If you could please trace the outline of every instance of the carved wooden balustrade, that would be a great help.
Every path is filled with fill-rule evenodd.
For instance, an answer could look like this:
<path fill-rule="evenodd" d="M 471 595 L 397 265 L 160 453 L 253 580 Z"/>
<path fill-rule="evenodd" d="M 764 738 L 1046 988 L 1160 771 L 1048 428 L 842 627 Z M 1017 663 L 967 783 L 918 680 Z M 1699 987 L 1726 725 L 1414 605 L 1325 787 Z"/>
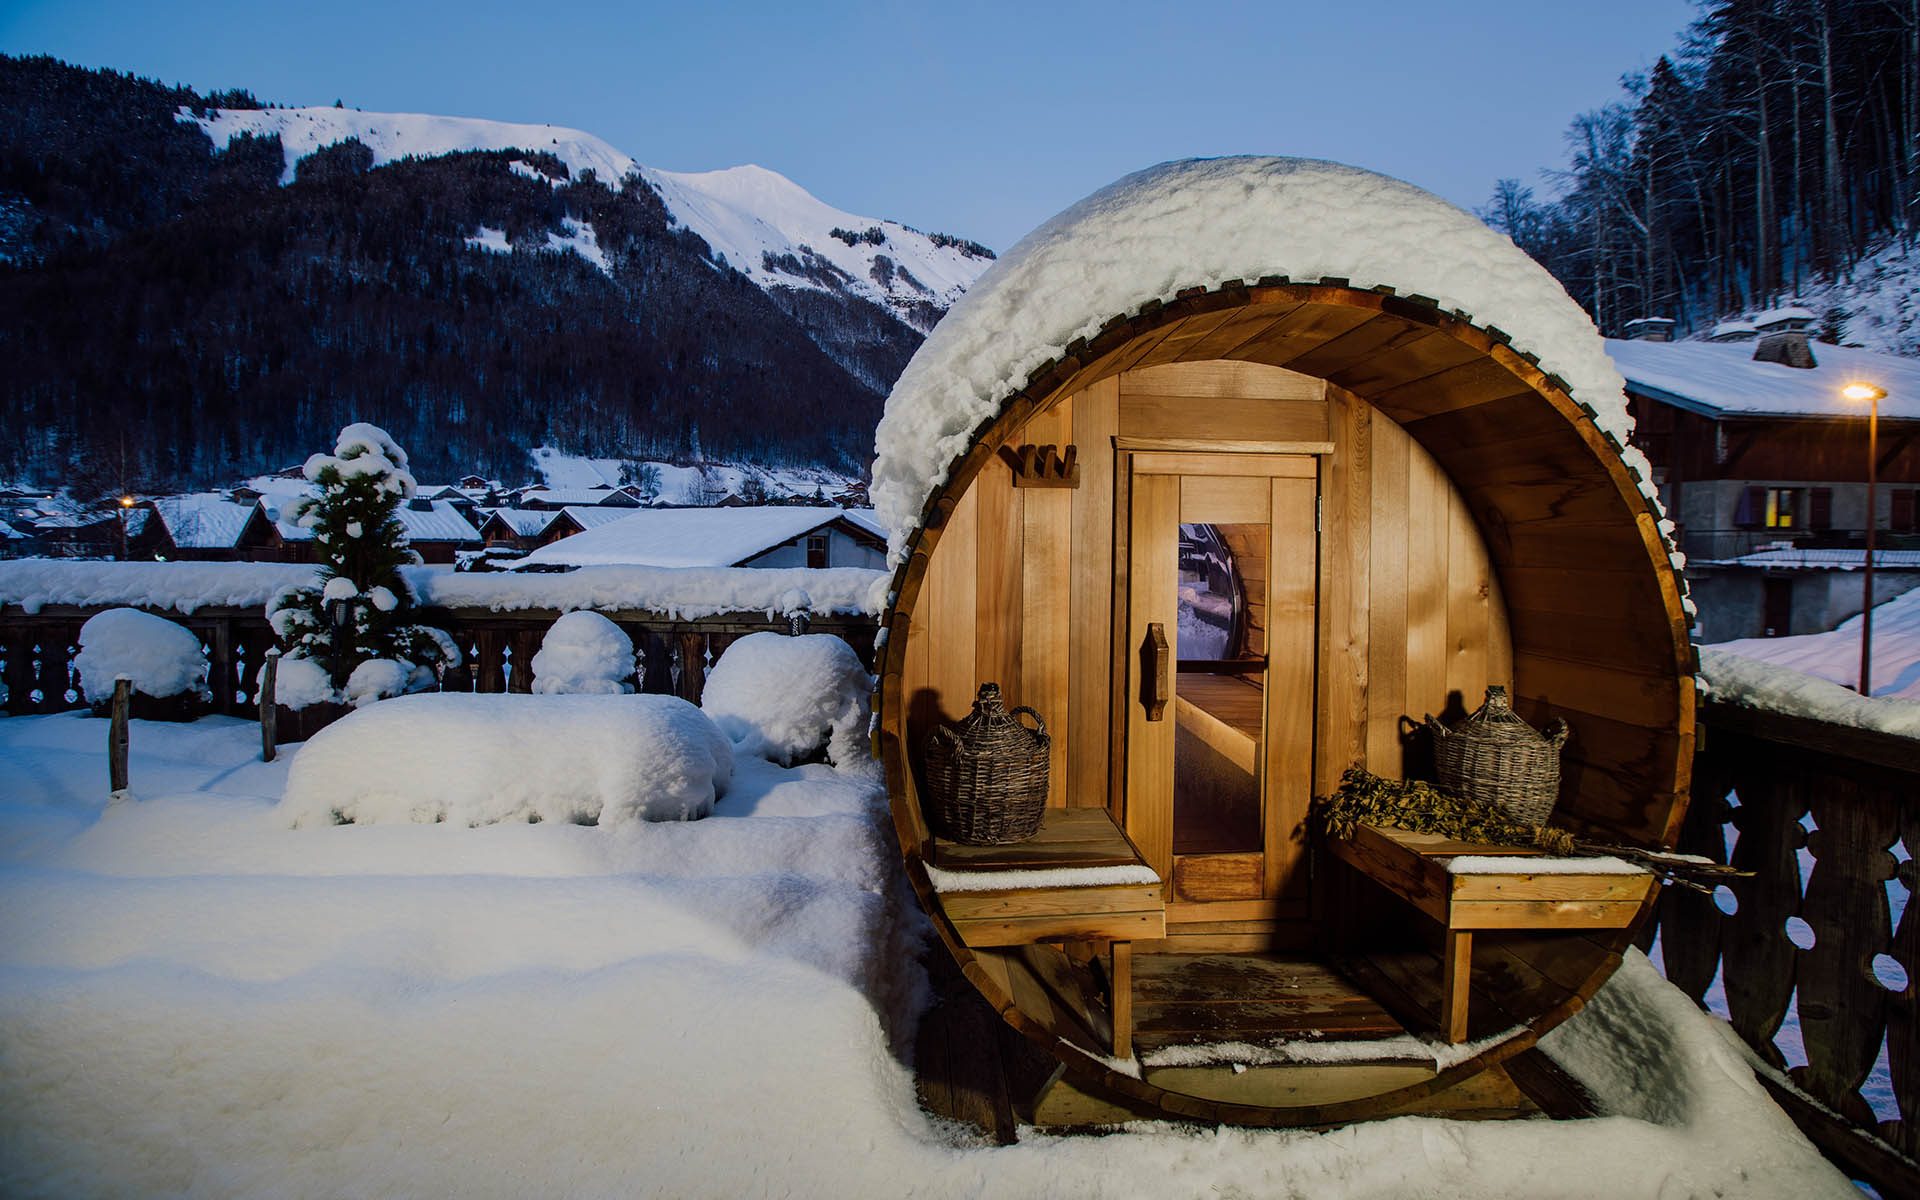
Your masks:
<path fill-rule="evenodd" d="M 99 608 L 49 605 L 30 615 L 17 606 L 0 607 L 0 679 L 6 686 L 5 710 L 14 715 L 55 712 L 87 706 L 74 665 L 80 628 Z M 669 620 L 647 609 L 603 612 L 629 635 L 636 649 L 635 677 L 639 692 L 677 695 L 698 703 L 708 670 L 728 645 L 750 632 L 789 632 L 789 619 L 753 613 L 719 615 L 695 620 Z M 530 661 L 559 610 L 422 609 L 419 619 L 448 631 L 463 652 L 463 666 L 446 673 L 442 686 L 448 691 L 525 692 L 532 688 Z M 252 717 L 257 711 L 259 669 L 275 640 L 260 608 L 205 607 L 188 616 L 174 611 L 149 610 L 194 631 L 207 649 L 214 712 Z M 871 667 L 877 622 L 863 616 L 812 617 L 808 631 L 839 636 Z"/>
<path fill-rule="evenodd" d="M 1920 1014 L 1915 985 L 1920 978 L 1920 911 L 1906 902 L 1916 886 L 1916 853 L 1920 853 L 1920 741 L 1749 708 L 1710 704 L 1703 707 L 1704 738 L 1695 759 L 1692 800 L 1679 848 L 1755 872 L 1716 898 L 1669 887 L 1657 910 L 1660 951 L 1667 977 L 1696 1001 L 1720 1011 L 1769 1068 L 1760 1079 L 1821 1149 L 1841 1167 L 1889 1195 L 1920 1195 Z M 1803 1055 L 1783 1053 L 1775 1038 L 1796 1023 Z M 1881 1111 L 1877 1116 L 1865 1090 L 1876 1092 Z"/>

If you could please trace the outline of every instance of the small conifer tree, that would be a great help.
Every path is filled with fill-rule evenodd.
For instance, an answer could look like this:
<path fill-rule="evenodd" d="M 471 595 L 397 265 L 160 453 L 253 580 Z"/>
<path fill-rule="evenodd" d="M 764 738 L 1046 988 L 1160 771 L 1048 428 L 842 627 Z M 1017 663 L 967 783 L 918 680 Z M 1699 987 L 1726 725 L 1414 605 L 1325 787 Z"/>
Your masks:
<path fill-rule="evenodd" d="M 296 524 L 312 530 L 321 562 L 320 587 L 287 589 L 269 605 L 268 616 L 289 657 L 312 659 L 326 670 L 336 688 L 346 685 L 356 697 L 394 694 L 423 683 L 436 665 L 458 665 L 458 649 L 442 631 L 410 622 L 413 599 L 400 567 L 420 561 L 409 546 L 397 509 L 415 490 L 405 454 L 385 431 L 368 423 L 353 423 L 341 430 L 333 454 L 315 454 L 305 464 L 304 475 L 320 489 L 296 502 L 287 513 Z M 350 682 L 366 663 L 392 664 L 365 676 L 365 687 Z"/>

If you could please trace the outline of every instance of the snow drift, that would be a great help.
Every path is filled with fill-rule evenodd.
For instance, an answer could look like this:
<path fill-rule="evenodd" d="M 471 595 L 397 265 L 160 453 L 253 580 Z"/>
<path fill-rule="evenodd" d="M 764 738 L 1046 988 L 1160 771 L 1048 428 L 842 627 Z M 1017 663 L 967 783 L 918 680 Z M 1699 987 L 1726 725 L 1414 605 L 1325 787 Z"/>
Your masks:
<path fill-rule="evenodd" d="M 849 645 L 837 637 L 821 634 L 794 637 L 765 632 L 748 635 L 731 644 L 711 670 L 702 695 L 702 708 L 743 752 L 788 764 L 826 746 L 829 760 L 841 767 L 870 760 L 866 743 L 872 678 Z"/>
<path fill-rule="evenodd" d="M 96 614 L 83 625 L 79 637 L 80 651 L 74 660 L 87 699 L 96 703 L 111 699 L 117 677 L 127 676 L 135 691 L 158 699 L 187 694 L 208 698 L 208 662 L 199 639 L 186 628 L 164 618 L 129 608 L 116 608 Z"/>
<path fill-rule="evenodd" d="M 706 816 L 733 776 L 732 748 L 716 726 L 693 705 L 671 696 L 561 696 L 426 694 L 397 698 L 357 711 L 323 730 L 303 746 L 292 763 L 280 814 L 296 827 L 346 823 L 440 823 L 474 826 L 505 822 L 562 822 L 615 825 L 637 821 L 688 820 Z"/>
<path fill-rule="evenodd" d="M 538 694 L 624 694 L 634 692 L 635 658 L 631 639 L 610 618 L 588 611 L 578 611 L 561 615 L 544 635 L 540 650 L 532 657 L 533 691 Z"/>

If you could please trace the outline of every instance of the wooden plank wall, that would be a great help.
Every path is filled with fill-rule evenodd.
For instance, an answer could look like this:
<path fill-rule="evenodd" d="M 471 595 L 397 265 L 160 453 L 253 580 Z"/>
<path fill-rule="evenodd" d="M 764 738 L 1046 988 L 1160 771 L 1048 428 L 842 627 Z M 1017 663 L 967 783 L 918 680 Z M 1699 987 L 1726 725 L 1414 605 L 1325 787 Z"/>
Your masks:
<path fill-rule="evenodd" d="M 913 758 L 933 724 L 965 716 L 980 681 L 999 681 L 1009 704 L 1038 708 L 1055 737 L 1051 804 L 1104 806 L 1118 786 L 1110 758 L 1113 588 L 1125 586 L 1125 563 L 1115 560 L 1115 504 L 1124 505 L 1124 486 L 1115 477 L 1114 437 L 1332 442 L 1320 484 L 1327 556 L 1320 581 L 1315 792 L 1324 794 L 1356 760 L 1382 775 L 1399 776 L 1406 767 L 1400 718 L 1477 708 L 1488 682 L 1512 684 L 1512 657 L 1506 610 L 1480 534 L 1465 501 L 1435 461 L 1394 422 L 1359 398 L 1306 375 L 1250 363 L 1216 361 L 1151 367 L 1103 380 L 1033 419 L 1016 443 L 1078 445 L 1082 480 L 1075 489 L 1015 488 L 1005 463 L 991 463 L 957 505 L 934 552 L 910 627 L 905 677 Z"/>
<path fill-rule="evenodd" d="M 1322 690 L 1329 716 L 1321 730 L 1316 790 L 1324 795 L 1346 767 L 1359 760 L 1377 774 L 1400 778 L 1411 767 L 1402 719 L 1477 709 L 1489 684 L 1512 685 L 1512 654 L 1506 609 L 1487 549 L 1466 501 L 1435 460 L 1396 423 L 1353 395 L 1329 386 L 1329 405 L 1335 450 L 1322 486 L 1327 554 L 1334 569 L 1324 579 Z"/>

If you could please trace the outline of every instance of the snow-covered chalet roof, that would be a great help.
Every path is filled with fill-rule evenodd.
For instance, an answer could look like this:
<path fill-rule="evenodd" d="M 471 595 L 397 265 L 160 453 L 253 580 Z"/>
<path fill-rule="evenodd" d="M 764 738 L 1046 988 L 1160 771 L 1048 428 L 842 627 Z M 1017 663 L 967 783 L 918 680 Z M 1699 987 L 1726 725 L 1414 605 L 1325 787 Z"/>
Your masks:
<path fill-rule="evenodd" d="M 483 521 L 500 520 L 514 535 L 523 537 L 539 535 L 550 523 L 561 515 L 557 510 L 535 510 L 511 508 L 481 509 Z"/>
<path fill-rule="evenodd" d="M 1427 297 L 1509 335 L 1514 349 L 1536 355 L 1542 370 L 1557 375 L 1624 446 L 1631 427 L 1620 378 L 1587 316 L 1543 267 L 1470 214 L 1417 187 L 1370 171 L 1323 161 L 1272 156 L 1172 161 L 1129 175 L 1076 204 L 1028 235 L 983 276 L 936 327 L 895 384 L 877 431 L 872 496 L 898 562 L 925 503 L 982 421 L 1076 339 L 1093 337 L 1106 322 L 1187 289 L 1280 275 L 1300 283 L 1335 277 L 1361 289 L 1382 285 Z M 1635 448 L 1623 453 L 1647 480 L 1652 472 Z"/>
<path fill-rule="evenodd" d="M 414 508 L 408 503 L 402 503 L 395 513 L 410 542 L 435 542 L 476 543 L 480 541 L 477 529 L 452 503 L 442 500 L 430 501 L 427 509 Z"/>
<path fill-rule="evenodd" d="M 547 515 L 557 517 L 563 513 L 579 525 L 582 530 L 590 530 L 617 521 L 634 517 L 640 510 L 631 507 L 599 506 L 586 507 L 570 505 Z"/>
<path fill-rule="evenodd" d="M 1880 403 L 1881 417 L 1920 419 L 1920 360 L 1818 343 L 1811 346 L 1818 366 L 1803 369 L 1753 359 L 1753 342 L 1659 342 L 1608 340 L 1604 345 L 1633 391 L 1704 415 L 1817 416 L 1866 416 L 1866 406 L 1844 400 L 1839 391 L 1848 381 L 1865 380 L 1885 388 L 1888 394 Z"/>
<path fill-rule="evenodd" d="M 174 545 L 183 549 L 228 549 L 237 545 L 244 529 L 258 506 L 253 503 L 236 502 L 219 493 L 192 493 L 156 498 L 152 504 Z"/>
<path fill-rule="evenodd" d="M 522 502 L 535 501 L 557 507 L 596 506 L 636 507 L 639 503 L 629 493 L 610 488 L 566 489 L 532 488 L 521 492 Z"/>
<path fill-rule="evenodd" d="M 628 564 L 680 567 L 715 567 L 735 565 L 849 515 L 844 509 L 809 506 L 747 506 L 719 508 L 647 509 L 626 514 L 624 518 L 558 541 L 530 553 L 522 562 L 567 565 Z"/>

